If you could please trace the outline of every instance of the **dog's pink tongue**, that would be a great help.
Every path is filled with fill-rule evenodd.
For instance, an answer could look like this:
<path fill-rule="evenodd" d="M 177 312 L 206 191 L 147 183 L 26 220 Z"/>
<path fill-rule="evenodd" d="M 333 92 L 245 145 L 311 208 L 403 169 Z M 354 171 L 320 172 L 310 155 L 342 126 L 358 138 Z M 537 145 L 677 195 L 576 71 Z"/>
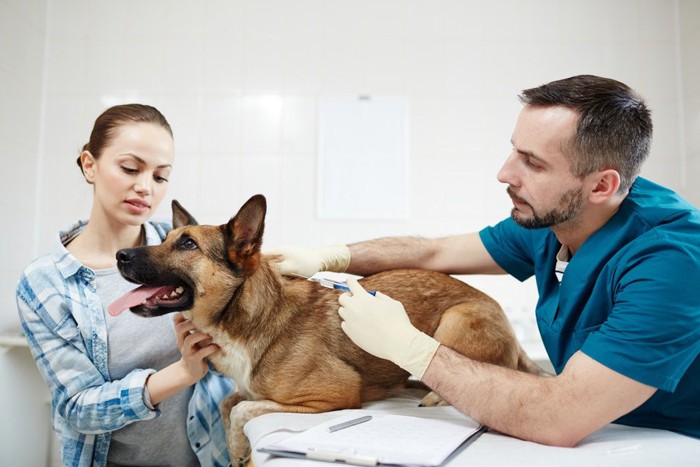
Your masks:
<path fill-rule="evenodd" d="M 112 303 L 108 307 L 108 313 L 112 316 L 118 316 L 122 311 L 140 304 L 149 298 L 156 294 L 158 294 L 161 289 L 167 289 L 168 286 L 155 287 L 141 286 L 126 294 Z"/>

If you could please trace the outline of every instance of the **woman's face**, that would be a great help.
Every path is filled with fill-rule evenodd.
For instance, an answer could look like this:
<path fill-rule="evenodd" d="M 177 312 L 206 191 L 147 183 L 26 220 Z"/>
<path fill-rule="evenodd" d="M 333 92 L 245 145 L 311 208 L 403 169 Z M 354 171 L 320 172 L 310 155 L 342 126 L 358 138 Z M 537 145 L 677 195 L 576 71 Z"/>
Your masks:
<path fill-rule="evenodd" d="M 159 125 L 151 123 L 140 122 L 125 124 L 118 128 L 110 142 L 96 161 L 89 153 L 83 153 L 83 162 L 84 172 L 88 181 L 94 184 L 94 199 L 93 214 L 97 208 L 105 217 L 116 224 L 141 225 L 152 216 L 165 196 L 174 158 L 174 142 L 168 131 Z"/>

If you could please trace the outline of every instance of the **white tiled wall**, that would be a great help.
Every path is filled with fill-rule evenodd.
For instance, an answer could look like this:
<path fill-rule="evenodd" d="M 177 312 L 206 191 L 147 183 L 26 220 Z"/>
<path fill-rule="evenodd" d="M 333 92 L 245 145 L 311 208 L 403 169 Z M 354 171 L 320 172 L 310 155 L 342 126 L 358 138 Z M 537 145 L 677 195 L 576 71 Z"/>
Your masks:
<path fill-rule="evenodd" d="M 682 158 L 678 31 L 673 1 L 589 1 L 584 9 L 574 1 L 410 1 L 400 0 L 214 1 L 200 2 L 148 1 L 101 2 L 73 1 L 50 2 L 44 122 L 46 130 L 38 194 L 37 252 L 47 250 L 53 231 L 86 214 L 91 196 L 73 161 L 96 115 L 107 105 L 134 100 L 155 104 L 173 124 L 177 149 L 176 169 L 170 191 L 203 222 L 222 223 L 252 194 L 263 193 L 269 198 L 266 243 L 314 244 L 357 240 L 380 235 L 403 234 L 440 235 L 481 228 L 507 215 L 509 203 L 494 175 L 509 149 L 508 141 L 520 106 L 515 97 L 520 89 L 579 73 L 604 74 L 629 83 L 647 97 L 657 117 L 654 153 L 646 171 L 662 182 L 684 191 L 682 168 L 690 164 Z M 319 221 L 315 215 L 317 103 L 321 96 L 343 94 L 402 95 L 410 101 L 410 219 L 398 222 Z M 510 295 L 523 287 L 512 280 L 478 279 L 509 309 L 533 308 L 533 293 Z M 169 216 L 168 203 L 164 203 L 160 216 Z"/>
<path fill-rule="evenodd" d="M 684 122 L 683 126 L 686 156 L 686 161 L 682 175 L 682 182 L 689 199 L 693 201 L 696 206 L 700 205 L 700 189 L 697 182 L 700 178 L 700 59 L 700 2 L 693 0 L 680 0 L 679 21 L 680 65 L 683 90 L 682 108 L 678 110 L 682 115 Z"/>
<path fill-rule="evenodd" d="M 509 150 L 510 135 L 520 106 L 515 96 L 521 89 L 579 73 L 602 74 L 628 83 L 645 95 L 655 115 L 655 142 L 644 175 L 677 189 L 697 205 L 700 201 L 700 92 L 700 6 L 696 0 L 392 0 L 120 0 L 0 0 L 0 211 L 4 227 L 0 273 L 0 330 L 17 329 L 13 293 L 18 274 L 31 258 L 47 250 L 56 230 L 88 214 L 92 190 L 82 179 L 74 162 L 96 116 L 108 105 L 130 101 L 150 103 L 161 109 L 174 127 L 177 156 L 169 194 L 180 201 L 203 223 L 223 223 L 251 194 L 262 193 L 268 197 L 267 244 L 318 244 L 354 241 L 377 236 L 399 234 L 442 235 L 478 229 L 508 215 L 509 201 L 494 176 Z M 389 222 L 322 221 L 315 218 L 317 103 L 322 96 L 350 94 L 406 96 L 410 107 L 410 154 L 409 219 Z M 531 318 L 536 296 L 532 282 L 521 284 L 509 278 L 477 277 L 468 279 L 498 299 L 508 311 L 518 333 L 533 353 L 541 352 Z M 170 216 L 167 201 L 159 215 Z"/>
<path fill-rule="evenodd" d="M 0 254 L 0 331 L 17 330 L 14 291 L 19 272 L 35 252 L 34 245 L 37 175 L 42 171 L 37 157 L 41 143 L 43 58 L 47 23 L 47 1 L 1 0 L 0 5 L 0 215 L 2 228 Z M 26 348 L 6 348 L 0 347 L 0 411 L 3 415 L 0 425 L 0 465 L 45 465 L 49 456 L 50 418 L 48 393 Z"/>
<path fill-rule="evenodd" d="M 40 148 L 40 135 L 42 96 L 43 55 L 46 32 L 46 2 L 26 2 L 19 0 L 9 1 L 1 0 L 0 5 L 0 164 L 0 216 L 3 228 L 0 256 L 0 329 L 7 327 L 10 321 L 9 317 L 14 318 L 14 285 L 22 266 L 34 254 L 33 238 L 35 211 L 36 176 L 40 169 L 37 156 Z"/>
<path fill-rule="evenodd" d="M 696 203 L 700 197 L 689 178 L 698 172 L 698 60 L 698 3 L 693 1 L 631 0 L 587 2 L 585 8 L 575 1 L 355 0 L 351 1 L 217 0 L 194 2 L 164 0 L 107 2 L 90 0 L 38 1 L 3 0 L 3 58 L 0 73 L 3 80 L 2 145 L 4 158 L 13 170 L 4 170 L 0 207 L 22 232 L 4 244 L 7 260 L 0 268 L 2 303 L 12 310 L 12 290 L 18 271 L 34 256 L 48 249 L 56 230 L 87 214 L 92 193 L 73 162 L 97 115 L 108 105 L 130 101 L 148 102 L 160 108 L 174 127 L 178 159 L 169 192 L 205 223 L 222 223 L 252 194 L 265 193 L 269 203 L 266 242 L 316 245 L 397 234 L 441 235 L 477 229 L 507 216 L 509 201 L 494 177 L 509 148 L 509 137 L 520 106 L 515 96 L 523 88 L 579 73 L 603 74 L 629 83 L 646 96 L 654 112 L 656 128 L 653 155 L 644 173 L 679 190 Z M 406 95 L 410 104 L 410 217 L 405 221 L 370 222 L 318 220 L 315 211 L 316 181 L 317 103 L 322 95 Z M 534 302 L 533 288 L 508 279 L 473 278 L 511 310 L 531 309 Z M 16 321 L 11 311 L 0 318 L 0 328 L 12 327 Z M 158 216 L 170 216 L 167 201 Z"/>

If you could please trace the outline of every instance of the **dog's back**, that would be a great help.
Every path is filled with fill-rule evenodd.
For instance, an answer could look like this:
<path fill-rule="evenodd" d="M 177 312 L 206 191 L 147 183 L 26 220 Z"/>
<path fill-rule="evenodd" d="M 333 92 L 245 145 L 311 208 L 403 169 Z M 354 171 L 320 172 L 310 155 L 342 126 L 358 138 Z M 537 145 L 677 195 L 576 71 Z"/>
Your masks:
<path fill-rule="evenodd" d="M 337 299 L 341 292 L 324 288 L 307 280 L 279 276 L 272 267 L 263 262 L 257 275 L 249 280 L 258 289 L 280 288 L 277 301 L 258 314 L 258 334 L 248 334 L 246 346 L 251 360 L 250 377 L 242 389 L 251 399 L 267 399 L 282 403 L 310 405 L 321 410 L 360 407 L 363 402 L 387 397 L 392 389 L 402 385 L 408 378 L 408 373 L 389 361 L 372 356 L 353 344 L 341 330 Z M 474 359 L 517 369 L 521 350 L 500 307 L 490 297 L 460 281 L 444 274 L 421 270 L 392 270 L 364 278 L 359 282 L 368 290 L 377 290 L 401 302 L 416 327 L 457 351 Z M 224 352 L 214 361 L 224 361 L 231 357 Z M 231 375 L 238 381 L 246 381 L 237 375 Z M 233 330 L 232 335 L 240 335 L 240 330 Z"/>

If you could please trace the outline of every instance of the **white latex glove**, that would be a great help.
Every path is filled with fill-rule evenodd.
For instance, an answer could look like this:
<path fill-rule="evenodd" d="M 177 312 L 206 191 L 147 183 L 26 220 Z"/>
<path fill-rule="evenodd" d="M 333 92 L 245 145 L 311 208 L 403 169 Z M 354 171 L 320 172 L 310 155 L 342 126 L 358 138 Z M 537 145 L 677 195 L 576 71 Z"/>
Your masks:
<path fill-rule="evenodd" d="M 401 303 L 377 291 L 375 296 L 369 295 L 355 278 L 348 278 L 347 283 L 352 294 L 344 293 L 339 298 L 340 307 L 338 312 L 343 321 L 341 325 L 342 329 L 354 343 L 367 352 L 381 358 L 388 359 L 413 375 L 421 379 L 440 344 L 437 340 L 420 331 L 412 325 Z"/>
<path fill-rule="evenodd" d="M 274 263 L 281 273 L 287 275 L 300 275 L 306 277 L 310 277 L 321 271 L 345 272 L 350 262 L 350 251 L 346 245 L 335 245 L 313 248 L 286 246 L 273 247 L 263 253 L 267 255 L 278 255 L 282 256 L 282 261 L 278 263 Z"/>

